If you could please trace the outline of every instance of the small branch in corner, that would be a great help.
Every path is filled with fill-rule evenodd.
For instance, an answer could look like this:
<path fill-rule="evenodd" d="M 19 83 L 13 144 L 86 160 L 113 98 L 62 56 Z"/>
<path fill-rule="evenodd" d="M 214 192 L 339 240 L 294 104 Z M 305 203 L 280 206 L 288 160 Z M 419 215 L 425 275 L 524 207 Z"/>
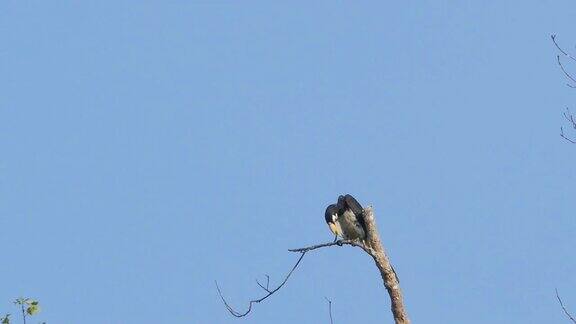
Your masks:
<path fill-rule="evenodd" d="M 564 312 L 569 319 L 574 323 L 576 323 L 576 318 L 575 320 L 569 312 L 568 312 L 563 303 L 560 297 L 557 289 L 555 289 L 557 299 Z"/>
<path fill-rule="evenodd" d="M 576 84 L 576 78 L 573 77 L 571 73 L 568 72 L 562 63 L 560 57 L 560 55 L 557 55 L 557 62 L 561 69 L 563 73 L 573 84 L 567 83 L 566 85 L 571 88 L 576 88 L 574 84 L 575 82 Z M 576 62 L 576 58 L 564 50 L 560 47 L 556 40 L 556 35 L 551 35 L 551 38 L 553 42 L 556 47 L 563 55 L 571 60 Z"/>
<path fill-rule="evenodd" d="M 563 115 L 567 121 L 569 121 L 572 125 L 573 128 L 576 129 L 576 120 L 575 120 L 573 115 L 570 111 L 569 108 L 566 108 L 566 112 L 563 113 Z"/>
<path fill-rule="evenodd" d="M 576 141 L 571 139 L 564 134 L 563 127 L 561 127 L 561 131 L 560 136 L 567 141 L 574 144 L 576 143 Z"/>
<path fill-rule="evenodd" d="M 571 55 L 562 49 L 556 41 L 556 35 L 554 34 L 552 34 L 551 37 L 552 40 L 557 49 L 565 56 L 572 60 L 576 62 L 576 58 Z"/>
<path fill-rule="evenodd" d="M 570 111 L 568 107 L 564 113 L 563 111 L 563 116 L 571 125 L 573 129 L 576 129 L 576 119 L 575 119 L 573 114 Z M 565 133 L 563 127 L 561 127 L 561 131 L 560 136 L 567 141 L 574 144 L 576 141 L 568 137 Z"/>

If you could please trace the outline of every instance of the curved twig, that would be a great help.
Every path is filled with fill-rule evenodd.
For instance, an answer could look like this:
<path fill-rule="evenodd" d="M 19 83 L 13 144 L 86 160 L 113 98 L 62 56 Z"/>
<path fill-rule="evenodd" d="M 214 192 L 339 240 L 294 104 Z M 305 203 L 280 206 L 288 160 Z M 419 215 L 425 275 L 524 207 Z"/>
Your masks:
<path fill-rule="evenodd" d="M 267 282 L 265 286 L 256 280 L 257 285 L 267 293 L 263 297 L 249 301 L 248 309 L 244 312 L 240 312 L 231 307 L 225 298 L 216 280 L 215 283 L 220 297 L 229 312 L 236 317 L 243 317 L 249 314 L 252 310 L 253 304 L 262 302 L 263 301 L 275 293 L 284 286 L 292 274 L 296 269 L 302 260 L 305 254 L 310 251 L 325 247 L 348 245 L 361 247 L 364 249 L 364 245 L 358 241 L 344 240 L 339 240 L 339 241 L 314 245 L 306 247 L 288 250 L 291 252 L 297 252 L 301 254 L 297 261 L 285 277 L 283 281 L 275 288 L 271 290 L 269 286 L 270 277 L 266 274 Z"/>
<path fill-rule="evenodd" d="M 286 284 L 291 275 L 298 266 L 304 257 L 305 253 L 301 253 L 301 255 L 295 264 L 289 272 L 284 279 L 281 284 L 272 290 L 269 290 L 263 287 L 267 291 L 266 295 L 258 299 L 252 300 L 249 303 L 248 309 L 244 312 L 239 312 L 233 309 L 228 303 L 225 299 L 218 285 L 217 281 L 215 281 L 216 287 L 221 298 L 221 299 L 228 310 L 233 316 L 238 317 L 243 317 L 247 315 L 251 312 L 254 303 L 259 303 L 266 299 L 276 292 Z"/>
<path fill-rule="evenodd" d="M 574 323 L 576 323 L 576 319 L 573 318 L 572 315 L 568 312 L 563 303 L 558 293 L 558 291 L 559 290 L 555 289 L 557 299 L 559 302 L 559 303 L 567 317 Z"/>
<path fill-rule="evenodd" d="M 573 129 L 576 129 L 576 119 L 575 119 L 573 114 L 570 111 L 568 107 L 564 113 L 563 111 L 563 116 L 571 125 Z M 561 131 L 560 136 L 569 142 L 574 144 L 576 141 L 570 138 L 566 135 L 565 135 L 563 127 L 561 127 Z"/>
<path fill-rule="evenodd" d="M 576 62 L 576 58 L 561 48 L 557 42 L 556 41 L 556 35 L 551 35 L 551 38 L 555 46 L 563 55 L 571 60 Z M 571 82 L 576 83 L 576 78 L 573 77 L 565 68 L 560 59 L 560 55 L 557 55 L 557 62 L 561 69 L 563 73 Z M 568 83 L 565 85 L 572 88 L 576 88 L 576 86 L 572 84 Z"/>
<path fill-rule="evenodd" d="M 565 135 L 563 128 L 564 127 L 561 127 L 561 131 L 560 136 L 564 139 L 573 144 L 576 144 L 576 141 L 571 139 Z"/>
<path fill-rule="evenodd" d="M 560 59 L 560 57 L 561 56 L 557 55 L 557 62 L 561 69 L 564 75 L 571 81 L 575 83 L 576 83 L 576 79 L 568 72 L 567 71 L 563 65 Z M 574 88 L 576 88 L 574 85 L 567 83 L 566 85 L 569 87 Z"/>
<path fill-rule="evenodd" d="M 565 51 L 560 47 L 556 41 L 556 35 L 554 34 L 552 34 L 551 37 L 552 40 L 557 49 L 565 56 L 572 60 L 576 62 L 576 58 L 571 55 Z"/>
<path fill-rule="evenodd" d="M 573 114 L 570 112 L 569 108 L 566 108 L 566 112 L 563 113 L 564 118 L 571 123 L 573 128 L 576 129 L 576 119 L 575 121 Z"/>

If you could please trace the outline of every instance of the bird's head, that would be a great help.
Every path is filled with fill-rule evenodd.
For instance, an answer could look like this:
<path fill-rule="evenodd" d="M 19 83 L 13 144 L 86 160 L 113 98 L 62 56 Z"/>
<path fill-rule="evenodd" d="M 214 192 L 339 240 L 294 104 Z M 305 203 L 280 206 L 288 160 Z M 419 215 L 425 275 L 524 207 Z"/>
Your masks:
<path fill-rule="evenodd" d="M 326 222 L 328 225 L 336 223 L 338 218 L 338 211 L 339 209 L 337 205 L 335 204 L 330 204 L 326 209 L 325 214 L 325 218 Z"/>
<path fill-rule="evenodd" d="M 326 209 L 325 214 L 325 218 L 326 222 L 328 225 L 330 230 L 336 237 L 341 236 L 342 236 L 342 232 L 341 227 L 338 221 L 338 215 L 339 209 L 337 205 L 335 204 L 330 204 Z"/>

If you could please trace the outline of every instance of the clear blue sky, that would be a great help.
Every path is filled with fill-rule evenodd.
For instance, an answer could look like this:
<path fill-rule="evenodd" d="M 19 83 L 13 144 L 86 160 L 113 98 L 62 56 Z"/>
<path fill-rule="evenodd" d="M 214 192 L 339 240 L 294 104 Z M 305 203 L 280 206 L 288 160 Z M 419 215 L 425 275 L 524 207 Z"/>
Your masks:
<path fill-rule="evenodd" d="M 358 250 L 347 247 L 321 250 L 309 255 L 284 289 L 242 321 L 229 316 L 213 287 L 216 278 L 234 306 L 244 307 L 248 299 L 260 293 L 253 280 L 268 273 L 276 283 L 297 258 L 286 249 L 332 240 L 323 218 L 324 207 L 345 191 L 354 194 L 364 205 L 373 204 L 382 237 L 400 277 L 407 307 L 413 323 L 567 323 L 555 299 L 554 288 L 558 288 L 568 306 L 576 313 L 576 223 L 574 207 L 576 147 L 558 137 L 564 107 L 576 107 L 576 91 L 567 88 L 555 61 L 556 52 L 548 36 L 555 32 L 566 47 L 574 49 L 576 4 L 572 1 L 424 1 L 396 4 L 331 1 L 278 3 L 250 1 L 235 4 L 213 1 L 0 1 L 0 226 L 1 265 L 0 311 L 15 313 L 10 300 L 21 295 L 39 298 L 44 308 L 38 319 L 53 323 L 329 323 L 325 296 L 333 300 L 335 323 L 392 323 L 388 299 L 372 261 Z"/>

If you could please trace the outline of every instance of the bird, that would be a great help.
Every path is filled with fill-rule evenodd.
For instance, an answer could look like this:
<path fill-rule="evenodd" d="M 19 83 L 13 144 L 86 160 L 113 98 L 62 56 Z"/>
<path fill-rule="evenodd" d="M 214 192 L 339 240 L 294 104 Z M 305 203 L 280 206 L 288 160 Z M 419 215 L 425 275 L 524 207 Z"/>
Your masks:
<path fill-rule="evenodd" d="M 349 194 L 344 195 L 340 195 L 336 204 L 331 204 L 326 208 L 325 219 L 331 231 L 335 236 L 335 241 L 337 241 L 338 236 L 339 236 L 346 240 L 364 240 L 366 237 L 366 229 L 363 208 L 353 196 Z"/>
<path fill-rule="evenodd" d="M 350 194 L 338 196 L 338 220 L 343 233 L 346 239 L 357 240 L 355 239 L 364 240 L 366 237 L 366 227 L 364 217 L 364 210 L 357 200 Z"/>
<path fill-rule="evenodd" d="M 367 231 L 364 216 L 364 210 L 358 201 L 350 194 L 340 195 L 336 204 L 332 204 L 327 207 L 325 214 L 325 219 L 328 224 L 330 229 L 335 236 L 334 242 L 337 242 L 338 235 L 339 236 L 346 240 L 366 240 L 367 236 Z M 400 280 L 393 266 L 391 267 L 399 283 Z M 364 243 L 370 245 L 367 241 Z"/>

